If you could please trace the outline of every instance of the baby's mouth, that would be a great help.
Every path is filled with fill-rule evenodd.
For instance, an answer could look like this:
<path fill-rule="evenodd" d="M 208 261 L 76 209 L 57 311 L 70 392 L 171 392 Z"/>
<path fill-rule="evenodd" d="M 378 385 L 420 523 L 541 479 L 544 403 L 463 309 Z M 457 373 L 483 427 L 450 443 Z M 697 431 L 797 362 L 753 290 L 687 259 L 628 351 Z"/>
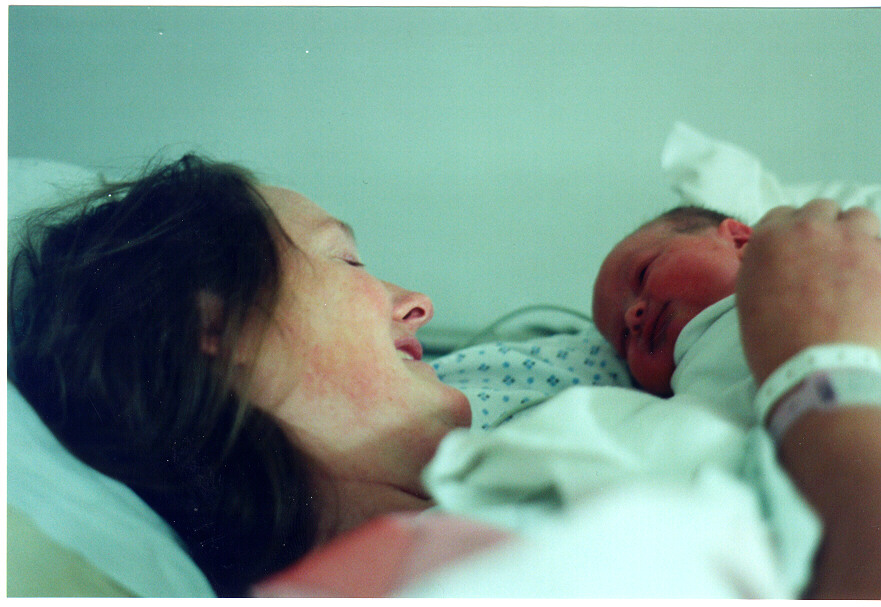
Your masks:
<path fill-rule="evenodd" d="M 655 318 L 651 330 L 649 337 L 649 350 L 652 355 L 658 348 L 659 344 L 663 342 L 667 329 L 670 324 L 672 318 L 672 314 L 667 314 L 669 304 L 665 304 Z"/>

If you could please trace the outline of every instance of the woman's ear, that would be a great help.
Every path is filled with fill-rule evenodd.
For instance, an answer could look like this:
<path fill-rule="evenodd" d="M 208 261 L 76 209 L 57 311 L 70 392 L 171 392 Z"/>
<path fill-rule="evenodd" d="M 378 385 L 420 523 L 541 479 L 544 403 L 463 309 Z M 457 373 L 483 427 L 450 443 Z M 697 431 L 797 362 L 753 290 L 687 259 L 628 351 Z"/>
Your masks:
<path fill-rule="evenodd" d="M 733 218 L 727 218 L 720 223 L 719 228 L 719 234 L 734 245 L 737 252 L 738 256 L 742 258 L 743 253 L 752 233 L 752 228 L 748 225 L 741 222 Z"/>
<path fill-rule="evenodd" d="M 209 356 L 219 356 L 221 352 L 223 334 L 226 327 L 227 317 L 227 311 L 223 298 L 207 290 L 200 290 L 197 296 L 197 305 L 200 317 L 200 351 Z M 252 318 L 243 325 L 237 337 L 232 355 L 232 362 L 237 365 L 247 365 L 252 364 L 260 349 L 261 341 L 264 333 Z"/>
<path fill-rule="evenodd" d="M 200 348 L 202 352 L 210 356 L 217 356 L 220 352 L 224 313 L 224 304 L 222 299 L 215 294 L 205 290 L 200 290 L 197 296 L 197 302 L 200 318 Z"/>

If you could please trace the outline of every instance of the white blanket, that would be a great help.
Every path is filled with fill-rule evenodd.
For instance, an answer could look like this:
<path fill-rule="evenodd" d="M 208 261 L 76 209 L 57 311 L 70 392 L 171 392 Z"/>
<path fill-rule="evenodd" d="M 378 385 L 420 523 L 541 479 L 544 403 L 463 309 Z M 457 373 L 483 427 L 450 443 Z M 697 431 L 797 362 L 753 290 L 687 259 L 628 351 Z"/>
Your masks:
<path fill-rule="evenodd" d="M 793 594 L 779 573 L 772 545 L 752 493 L 723 475 L 706 472 L 687 482 L 648 479 L 619 484 L 574 505 L 569 511 L 537 519 L 521 541 L 487 553 L 430 576 L 398 593 L 404 597 L 574 598 L 699 598 L 791 598 Z"/>
<path fill-rule="evenodd" d="M 668 521 L 663 528 L 642 535 L 656 552 L 686 553 L 692 561 L 722 551 L 739 563 L 774 563 L 762 570 L 749 566 L 748 587 L 796 598 L 809 579 L 812 557 L 820 539 L 820 523 L 776 462 L 772 443 L 763 428 L 751 420 L 751 402 L 754 391 L 744 360 L 732 360 L 731 331 L 737 343 L 737 325 L 731 297 L 705 310 L 682 331 L 688 347 L 676 348 L 680 362 L 674 387 L 689 386 L 667 400 L 632 389 L 613 387 L 571 387 L 489 432 L 462 430 L 447 436 L 423 478 L 442 509 L 512 528 L 544 546 L 549 522 L 556 530 L 561 513 L 593 511 L 596 501 L 625 492 L 652 495 L 650 503 Z M 616 555 L 633 528 L 632 507 L 624 501 L 615 508 L 604 511 L 604 523 L 601 537 L 585 536 L 573 526 L 568 533 L 555 531 L 573 549 L 592 553 L 589 559 L 601 558 L 613 545 Z M 731 542 L 730 529 L 705 530 L 696 538 L 692 526 L 696 521 L 725 520 L 725 516 L 738 517 L 744 540 Z M 629 577 L 655 579 L 659 572 L 630 566 Z M 682 572 L 674 568 L 664 573 L 678 580 Z M 774 583 L 766 588 L 757 581 L 770 576 Z M 723 499 L 734 494 L 751 495 L 751 499 Z M 705 372 L 715 368 L 714 360 L 723 370 L 715 375 Z"/>

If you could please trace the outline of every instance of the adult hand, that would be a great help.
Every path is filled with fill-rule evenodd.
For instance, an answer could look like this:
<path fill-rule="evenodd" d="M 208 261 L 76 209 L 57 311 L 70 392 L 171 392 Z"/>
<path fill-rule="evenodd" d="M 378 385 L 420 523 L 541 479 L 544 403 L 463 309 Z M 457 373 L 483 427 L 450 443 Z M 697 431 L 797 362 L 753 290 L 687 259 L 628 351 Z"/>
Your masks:
<path fill-rule="evenodd" d="M 881 221 L 872 211 L 861 207 L 842 212 L 838 204 L 830 200 L 815 200 L 800 208 L 778 207 L 770 211 L 756 226 L 745 252 L 736 291 L 742 338 L 747 360 L 758 384 L 783 362 L 806 347 L 817 344 L 839 342 L 859 343 L 881 348 Z"/>
<path fill-rule="evenodd" d="M 800 209 L 783 207 L 772 210 L 757 225 L 745 251 L 736 291 L 744 350 L 756 381 L 761 383 L 782 363 L 806 347 L 822 343 L 851 342 L 881 348 L 881 223 L 876 215 L 863 208 L 842 212 L 834 201 L 816 200 Z M 792 424 L 778 445 L 779 461 L 824 522 L 824 540 L 816 558 L 812 584 L 806 595 L 812 598 L 881 598 L 881 442 L 881 408 L 852 403 L 826 412 L 807 411 Z"/>

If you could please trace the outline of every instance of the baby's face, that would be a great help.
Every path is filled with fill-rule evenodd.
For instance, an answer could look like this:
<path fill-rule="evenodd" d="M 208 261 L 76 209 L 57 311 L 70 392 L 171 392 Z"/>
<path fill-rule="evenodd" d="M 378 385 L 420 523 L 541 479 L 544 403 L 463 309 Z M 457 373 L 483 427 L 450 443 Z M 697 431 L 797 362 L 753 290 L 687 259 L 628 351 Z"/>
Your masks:
<path fill-rule="evenodd" d="M 677 233 L 666 223 L 654 224 L 640 230 L 620 242 L 603 262 L 594 289 L 593 312 L 595 325 L 621 356 L 625 358 L 635 380 L 645 390 L 663 396 L 671 395 L 670 381 L 675 367 L 673 356 L 676 339 L 686 324 L 705 308 L 729 295 L 733 294 L 743 252 L 751 231 L 749 226 L 728 218 L 718 227 L 691 233 Z"/>

